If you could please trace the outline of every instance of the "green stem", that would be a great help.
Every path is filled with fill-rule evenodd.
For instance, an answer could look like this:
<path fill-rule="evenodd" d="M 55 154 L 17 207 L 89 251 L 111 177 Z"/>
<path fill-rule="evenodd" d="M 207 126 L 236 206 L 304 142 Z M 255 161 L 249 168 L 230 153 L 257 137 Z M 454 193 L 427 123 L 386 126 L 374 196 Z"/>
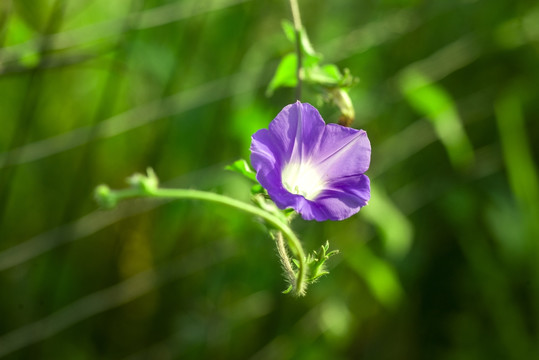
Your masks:
<path fill-rule="evenodd" d="M 293 268 L 285 246 L 283 237 L 282 233 L 278 231 L 275 235 L 275 239 L 278 253 L 288 282 L 291 284 L 295 284 L 296 278 L 296 274 Z"/>
<path fill-rule="evenodd" d="M 299 296 L 304 295 L 306 284 L 306 260 L 304 251 L 300 241 L 290 228 L 274 215 L 250 204 L 221 195 L 209 192 L 187 189 L 169 189 L 159 188 L 149 191 L 145 191 L 135 188 L 111 191 L 109 196 L 113 197 L 116 202 L 125 198 L 142 197 L 167 198 L 174 199 L 189 199 L 202 200 L 225 205 L 232 207 L 262 218 L 284 235 L 292 252 L 298 259 L 299 263 L 299 267 L 294 286 L 294 293 Z"/>
<path fill-rule="evenodd" d="M 297 66 L 296 75 L 297 79 L 296 92 L 296 100 L 300 100 L 301 96 L 302 78 L 301 74 L 302 68 L 302 56 L 301 37 L 302 25 L 300 13 L 298 4 L 296 0 L 289 0 L 291 9 L 295 32 L 296 38 L 296 44 Z"/>

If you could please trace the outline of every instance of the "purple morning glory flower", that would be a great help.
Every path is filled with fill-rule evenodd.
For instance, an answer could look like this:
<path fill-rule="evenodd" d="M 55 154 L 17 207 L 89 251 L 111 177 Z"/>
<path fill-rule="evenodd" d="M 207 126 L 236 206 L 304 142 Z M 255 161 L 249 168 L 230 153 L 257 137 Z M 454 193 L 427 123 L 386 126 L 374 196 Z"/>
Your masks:
<path fill-rule="evenodd" d="M 269 125 L 269 129 L 261 129 L 252 136 L 251 151 L 251 162 L 257 174 L 257 179 L 280 209 L 293 208 L 306 220 L 343 220 L 358 212 L 370 200 L 370 180 L 364 173 L 369 168 L 371 149 L 370 143 L 365 131 L 345 127 L 335 124 L 326 124 L 317 110 L 311 104 L 298 102 L 285 107 Z"/>

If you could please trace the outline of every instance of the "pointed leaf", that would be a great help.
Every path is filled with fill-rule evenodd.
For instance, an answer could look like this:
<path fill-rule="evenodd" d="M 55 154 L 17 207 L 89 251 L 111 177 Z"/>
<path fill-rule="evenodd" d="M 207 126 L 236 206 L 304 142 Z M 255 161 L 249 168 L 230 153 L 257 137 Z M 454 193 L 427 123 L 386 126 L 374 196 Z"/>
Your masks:
<path fill-rule="evenodd" d="M 283 20 L 281 24 L 282 27 L 285 34 L 287 38 L 291 43 L 295 43 L 295 29 L 293 23 L 289 20 Z"/>
<path fill-rule="evenodd" d="M 225 167 L 226 170 L 234 171 L 243 175 L 249 179 L 254 181 L 257 182 L 256 175 L 254 171 L 250 166 L 246 160 L 242 159 L 236 161 L 232 164 Z"/>
<path fill-rule="evenodd" d="M 314 66 L 310 68 L 306 68 L 306 81 L 328 87 L 338 86 L 343 80 L 343 76 L 335 65 L 331 64 L 328 64 L 321 67 L 317 66 Z"/>
<path fill-rule="evenodd" d="M 295 87 L 297 84 L 297 79 L 296 75 L 297 67 L 297 57 L 295 53 L 290 53 L 283 58 L 280 63 L 266 91 L 266 95 L 269 96 L 273 95 L 274 90 L 280 87 Z"/>

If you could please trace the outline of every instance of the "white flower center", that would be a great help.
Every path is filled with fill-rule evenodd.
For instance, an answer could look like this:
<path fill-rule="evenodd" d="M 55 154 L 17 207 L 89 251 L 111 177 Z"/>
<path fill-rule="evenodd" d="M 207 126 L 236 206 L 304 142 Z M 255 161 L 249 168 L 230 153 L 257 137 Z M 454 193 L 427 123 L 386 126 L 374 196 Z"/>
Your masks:
<path fill-rule="evenodd" d="M 311 165 L 309 161 L 305 162 L 295 163 L 289 163 L 284 166 L 281 177 L 282 182 L 285 189 L 292 193 L 304 196 L 306 199 L 311 200 L 315 199 L 318 194 L 324 189 L 326 184 L 321 175 L 314 166 Z"/>

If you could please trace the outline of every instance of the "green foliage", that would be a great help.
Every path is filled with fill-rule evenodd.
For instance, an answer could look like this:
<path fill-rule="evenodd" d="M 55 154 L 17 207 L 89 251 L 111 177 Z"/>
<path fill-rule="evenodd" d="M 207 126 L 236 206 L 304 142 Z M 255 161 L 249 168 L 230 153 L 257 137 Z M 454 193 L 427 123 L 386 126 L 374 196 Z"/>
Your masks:
<path fill-rule="evenodd" d="M 317 103 L 321 88 L 330 100 L 353 104 L 356 119 L 352 126 L 366 130 L 372 143 L 371 181 L 374 197 L 358 215 L 341 222 L 310 223 L 281 214 L 302 238 L 306 253 L 317 259 L 326 240 L 341 251 L 323 264 L 332 274 L 318 278 L 304 298 L 285 296 L 274 243 L 267 236 L 267 224 L 230 208 L 193 201 L 126 201 L 107 211 L 98 209 L 90 193 L 102 182 L 111 185 L 100 192 L 123 187 L 125 176 L 152 166 L 164 187 L 204 190 L 248 201 L 265 201 L 262 188 L 250 193 L 254 181 L 222 169 L 240 157 L 248 158 L 251 133 L 267 125 L 283 106 L 294 101 L 293 91 L 275 89 L 269 99 L 264 93 L 278 66 L 271 59 L 294 52 L 295 34 L 291 25 L 278 25 L 290 15 L 286 2 L 169 0 L 133 1 L 0 1 L 0 290 L 0 359 L 352 359 L 366 357 L 373 359 L 538 359 L 539 285 L 537 214 L 539 131 L 538 67 L 539 9 L 534 1 L 299 1 L 303 22 L 315 51 L 302 44 L 309 70 L 304 72 L 302 101 Z M 327 88 L 348 70 L 362 81 L 350 87 Z M 333 106 L 318 106 L 324 118 L 334 121 L 339 115 Z M 283 80 L 295 81 L 294 65 Z"/>
<path fill-rule="evenodd" d="M 14 0 L 13 4 L 17 12 L 28 26 L 39 32 L 43 32 L 49 27 L 48 24 L 49 18 L 53 15 L 54 7 L 58 1 L 54 0 Z"/>
<path fill-rule="evenodd" d="M 271 96 L 276 89 L 282 87 L 295 87 L 298 83 L 296 75 L 297 67 L 297 55 L 294 53 L 290 53 L 283 57 L 273 77 L 270 82 L 266 91 L 266 95 Z"/>
<path fill-rule="evenodd" d="M 539 177 L 538 170 L 534 162 L 531 148 L 526 135 L 526 131 L 519 94 L 521 90 L 517 88 L 509 88 L 512 90 L 504 93 L 496 103 L 496 119 L 504 157 L 507 165 L 508 179 L 520 211 L 524 216 L 525 236 L 525 247 L 533 253 L 537 246 L 536 241 L 539 237 L 539 224 L 537 220 L 539 216 Z"/>
<path fill-rule="evenodd" d="M 324 262 L 336 251 L 326 254 L 329 244 L 324 245 L 319 256 L 315 251 L 314 256 L 306 256 L 301 243 L 289 226 L 290 210 L 282 211 L 271 201 L 264 196 L 255 196 L 253 200 L 258 207 L 239 201 L 231 197 L 225 196 L 211 192 L 176 188 L 168 189 L 159 187 L 159 182 L 154 170 L 148 167 L 146 175 L 136 173 L 127 179 L 130 188 L 113 191 L 105 185 L 98 186 L 94 192 L 97 202 L 107 208 L 113 207 L 121 200 L 140 197 L 163 198 L 174 200 L 194 199 L 227 206 L 245 212 L 263 219 L 272 230 L 270 232 L 276 240 L 281 262 L 285 271 L 285 279 L 289 282 L 290 286 L 287 292 L 292 292 L 296 297 L 305 295 L 307 285 L 328 272 L 323 269 Z M 246 162 L 241 160 L 234 162 L 240 172 L 249 176 L 252 172 Z M 284 243 L 284 237 L 290 249 L 296 257 L 293 261 L 297 268 L 294 270 Z M 313 267 L 312 278 L 308 277 L 308 267 Z"/>
<path fill-rule="evenodd" d="M 236 172 L 243 175 L 244 176 L 250 180 L 257 182 L 256 176 L 256 172 L 252 169 L 247 161 L 243 159 L 240 159 L 229 165 L 226 166 L 225 169 Z"/>
<path fill-rule="evenodd" d="M 319 251 L 315 251 L 307 256 L 307 263 L 310 268 L 309 275 L 309 281 L 314 282 L 319 278 L 330 273 L 327 270 L 325 264 L 330 257 L 335 255 L 340 252 L 337 250 L 333 250 L 328 252 L 329 248 L 329 243 L 327 240 L 326 243 L 321 246 Z"/>
<path fill-rule="evenodd" d="M 306 31 L 302 28 L 299 32 L 301 59 L 301 70 L 299 74 L 302 81 L 315 87 L 324 93 L 323 99 L 329 102 L 333 102 L 340 109 L 345 125 L 349 125 L 355 117 L 354 109 L 348 93 L 349 89 L 358 81 L 353 77 L 348 69 L 345 69 L 344 75 L 335 64 L 322 64 L 322 55 L 316 52 L 311 44 Z M 296 87 L 298 84 L 298 51 L 285 55 L 281 60 L 266 90 L 266 95 L 271 96 L 276 89 L 283 87 Z M 293 24 L 288 21 L 283 21 L 282 25 L 285 35 L 291 43 L 296 44 L 296 31 Z"/>
<path fill-rule="evenodd" d="M 397 308 L 404 294 L 398 275 L 390 262 L 374 254 L 369 248 L 362 246 L 355 246 L 345 251 L 353 251 L 353 253 L 347 256 L 347 261 L 352 270 L 358 274 L 365 282 L 372 294 L 380 304 L 390 309 Z"/>

